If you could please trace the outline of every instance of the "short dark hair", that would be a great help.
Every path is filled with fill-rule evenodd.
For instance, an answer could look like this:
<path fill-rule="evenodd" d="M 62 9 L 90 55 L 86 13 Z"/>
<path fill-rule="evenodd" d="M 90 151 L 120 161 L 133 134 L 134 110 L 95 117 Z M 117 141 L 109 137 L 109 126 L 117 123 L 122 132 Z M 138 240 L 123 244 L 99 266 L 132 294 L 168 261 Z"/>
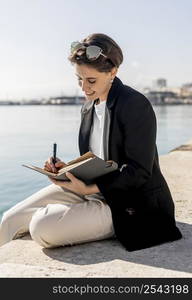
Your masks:
<path fill-rule="evenodd" d="M 107 72 L 111 71 L 113 67 L 117 67 L 118 68 L 123 61 L 123 54 L 121 49 L 115 41 L 110 37 L 104 34 L 100 33 L 95 33 L 90 35 L 81 41 L 82 44 L 86 47 L 92 45 L 99 46 L 107 57 L 107 58 L 101 55 L 96 60 L 92 61 L 88 60 L 85 53 L 85 49 L 81 50 L 81 54 L 79 56 L 78 51 L 78 50 L 73 52 L 68 58 L 71 63 L 74 64 L 82 65 L 83 64 L 88 65 L 96 69 L 97 71 L 102 72 Z"/>

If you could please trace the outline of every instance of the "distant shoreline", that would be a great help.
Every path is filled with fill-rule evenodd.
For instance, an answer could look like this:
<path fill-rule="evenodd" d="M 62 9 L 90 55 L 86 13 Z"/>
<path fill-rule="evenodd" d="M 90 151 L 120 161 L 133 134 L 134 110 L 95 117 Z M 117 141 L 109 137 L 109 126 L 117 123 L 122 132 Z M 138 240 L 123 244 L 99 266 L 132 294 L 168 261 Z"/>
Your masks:
<path fill-rule="evenodd" d="M 75 106 L 75 105 L 79 106 L 77 105 L 81 105 L 84 103 L 79 103 L 73 104 L 75 103 L 70 103 L 54 104 L 49 104 L 51 103 L 47 104 L 40 104 L 42 103 L 37 104 L 33 104 L 31 103 L 27 104 L 27 103 L 25 104 L 19 103 L 3 104 L 0 103 L 0 106 L 60 106 L 67 105 L 71 105 Z"/>
<path fill-rule="evenodd" d="M 7 104 L 3 103 L 0 102 L 0 106 L 65 106 L 69 105 L 76 106 L 82 105 L 84 103 L 60 103 L 56 104 L 56 103 L 53 104 L 49 103 L 45 104 L 41 103 L 24 103 L 26 104 L 20 103 L 11 103 Z M 192 101 L 191 103 L 155 103 L 149 102 L 154 106 L 171 106 L 180 105 L 184 106 L 188 105 L 192 105 Z"/>

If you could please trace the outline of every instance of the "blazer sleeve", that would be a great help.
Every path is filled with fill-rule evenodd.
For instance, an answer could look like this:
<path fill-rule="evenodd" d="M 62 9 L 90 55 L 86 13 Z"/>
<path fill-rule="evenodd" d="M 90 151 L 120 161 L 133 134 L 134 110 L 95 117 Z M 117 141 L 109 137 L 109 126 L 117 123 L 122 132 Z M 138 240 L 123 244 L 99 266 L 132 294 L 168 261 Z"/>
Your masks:
<path fill-rule="evenodd" d="M 115 190 L 120 190 L 125 191 L 133 187 L 138 188 L 144 184 L 151 176 L 155 157 L 156 147 L 156 117 L 150 102 L 141 93 L 136 99 L 132 99 L 131 104 L 127 102 L 124 106 L 121 107 L 119 115 L 119 121 L 121 125 L 124 142 L 123 151 L 127 160 L 123 163 L 128 165 L 121 170 L 123 171 L 118 170 L 106 175 L 100 177 L 96 179 L 96 184 L 105 197 L 112 195 Z"/>

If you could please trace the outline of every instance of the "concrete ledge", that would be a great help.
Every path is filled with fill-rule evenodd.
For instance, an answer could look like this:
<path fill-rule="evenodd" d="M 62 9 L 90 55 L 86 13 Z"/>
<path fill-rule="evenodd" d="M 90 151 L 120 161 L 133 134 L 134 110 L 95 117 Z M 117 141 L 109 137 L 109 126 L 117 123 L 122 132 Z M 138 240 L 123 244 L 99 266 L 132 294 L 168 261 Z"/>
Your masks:
<path fill-rule="evenodd" d="M 181 229 L 183 236 L 181 240 L 146 249 L 133 252 L 128 252 L 120 245 L 118 241 L 113 239 L 73 246 L 56 248 L 57 249 L 46 249 L 41 247 L 32 240 L 28 234 L 24 238 L 12 241 L 4 246 L 0 247 L 0 277 L 85 277 L 169 277 L 192 277 L 192 208 L 191 204 L 192 196 L 192 150 L 188 150 L 192 145 L 192 140 L 185 144 L 177 148 L 168 154 L 160 157 L 160 163 L 161 169 L 170 187 L 175 202 L 177 226 Z"/>

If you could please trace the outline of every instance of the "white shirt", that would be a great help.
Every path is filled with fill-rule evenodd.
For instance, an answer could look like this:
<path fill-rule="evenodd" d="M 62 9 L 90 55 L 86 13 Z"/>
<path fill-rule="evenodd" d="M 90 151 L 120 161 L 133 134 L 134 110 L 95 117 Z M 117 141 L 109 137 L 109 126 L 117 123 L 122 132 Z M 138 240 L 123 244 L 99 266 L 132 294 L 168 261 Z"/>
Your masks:
<path fill-rule="evenodd" d="M 103 159 L 104 159 L 103 139 L 103 135 L 104 123 L 105 113 L 106 101 L 101 101 L 100 103 L 96 105 L 95 103 L 94 107 L 95 109 L 94 111 L 93 122 L 90 135 L 89 146 L 90 151 L 91 151 L 97 156 Z"/>

